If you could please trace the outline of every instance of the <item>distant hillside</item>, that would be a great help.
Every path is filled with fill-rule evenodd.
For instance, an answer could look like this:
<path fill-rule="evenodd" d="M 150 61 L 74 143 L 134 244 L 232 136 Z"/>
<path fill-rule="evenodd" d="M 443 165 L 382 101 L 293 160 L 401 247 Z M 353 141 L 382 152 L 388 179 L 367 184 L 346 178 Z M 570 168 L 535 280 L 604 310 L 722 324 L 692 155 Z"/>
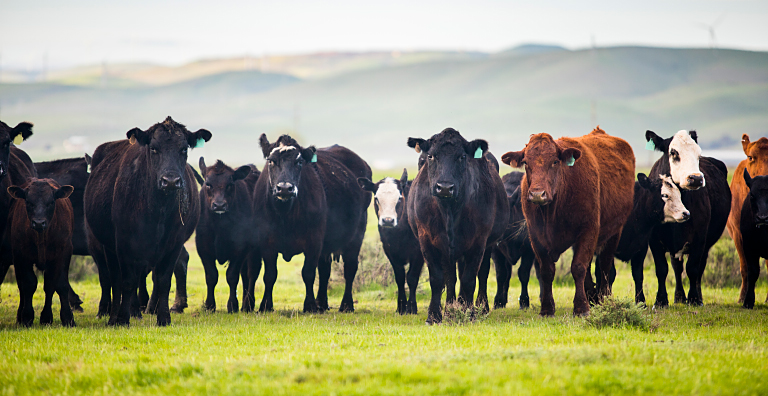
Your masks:
<path fill-rule="evenodd" d="M 587 134 L 597 123 L 609 133 L 626 138 L 634 147 L 640 165 L 656 158 L 657 154 L 643 151 L 645 129 L 651 129 L 667 137 L 680 129 L 697 129 L 703 146 L 715 149 L 738 148 L 741 134 L 768 136 L 768 53 L 727 50 L 622 47 L 578 51 L 552 51 L 523 55 L 443 59 L 351 71 L 323 78 L 300 80 L 289 75 L 254 72 L 224 73 L 161 87 L 75 87 L 52 84 L 0 84 L 0 119 L 10 123 L 26 120 L 36 123 L 35 136 L 23 145 L 36 159 L 68 155 L 74 144 L 62 142 L 72 135 L 87 137 L 91 147 L 103 141 L 121 138 L 130 127 L 147 127 L 169 115 L 193 129 L 206 128 L 214 133 L 213 141 L 191 155 L 193 164 L 201 154 L 238 164 L 248 162 L 263 163 L 257 141 L 259 134 L 266 133 L 270 139 L 295 129 L 300 142 L 322 146 L 338 143 L 351 147 L 377 167 L 412 165 L 417 155 L 404 144 L 408 136 L 428 137 L 448 126 L 459 129 L 467 138 L 487 138 L 494 154 L 522 148 L 531 133 L 547 132 L 557 136 Z"/>

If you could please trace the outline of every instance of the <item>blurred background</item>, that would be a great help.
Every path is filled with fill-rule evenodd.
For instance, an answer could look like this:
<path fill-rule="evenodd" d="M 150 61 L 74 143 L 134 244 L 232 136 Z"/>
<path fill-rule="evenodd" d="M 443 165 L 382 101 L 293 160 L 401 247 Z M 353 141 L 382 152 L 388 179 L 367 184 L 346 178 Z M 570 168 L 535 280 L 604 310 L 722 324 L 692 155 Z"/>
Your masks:
<path fill-rule="evenodd" d="M 23 120 L 35 123 L 35 135 L 21 146 L 35 161 L 83 155 L 104 141 L 120 139 L 133 127 L 145 129 L 169 115 L 193 130 L 205 128 L 213 132 L 212 141 L 189 155 L 194 165 L 201 154 L 233 164 L 264 164 L 257 137 L 265 132 L 271 141 L 288 132 L 305 145 L 327 146 L 338 142 L 356 151 L 379 171 L 415 165 L 417 155 L 404 144 L 409 136 L 429 137 L 447 127 L 457 128 L 467 139 L 485 138 L 496 155 L 522 148 L 532 133 L 547 132 L 557 137 L 583 135 L 599 124 L 607 132 L 627 139 L 636 151 L 638 167 L 648 167 L 659 155 L 644 150 L 644 133 L 648 128 L 666 137 L 681 129 L 697 129 L 704 152 L 732 165 L 744 158 L 740 143 L 743 132 L 755 138 L 768 135 L 768 2 L 743 0 L 599 1 L 405 1 L 371 2 L 349 1 L 130 1 L 0 1 L 0 119 L 12 126 Z"/>

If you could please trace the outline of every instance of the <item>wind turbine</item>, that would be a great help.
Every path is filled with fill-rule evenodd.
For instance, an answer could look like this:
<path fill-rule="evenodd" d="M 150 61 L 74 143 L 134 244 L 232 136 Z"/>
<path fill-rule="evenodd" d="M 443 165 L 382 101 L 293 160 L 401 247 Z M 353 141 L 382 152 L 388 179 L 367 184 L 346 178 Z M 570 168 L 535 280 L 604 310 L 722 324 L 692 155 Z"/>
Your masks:
<path fill-rule="evenodd" d="M 710 48 L 714 50 L 717 48 L 716 34 L 715 30 L 720 23 L 725 19 L 726 13 L 722 13 L 716 20 L 710 24 L 702 23 L 698 23 L 697 25 L 704 29 L 705 29 L 709 32 L 710 40 Z"/>

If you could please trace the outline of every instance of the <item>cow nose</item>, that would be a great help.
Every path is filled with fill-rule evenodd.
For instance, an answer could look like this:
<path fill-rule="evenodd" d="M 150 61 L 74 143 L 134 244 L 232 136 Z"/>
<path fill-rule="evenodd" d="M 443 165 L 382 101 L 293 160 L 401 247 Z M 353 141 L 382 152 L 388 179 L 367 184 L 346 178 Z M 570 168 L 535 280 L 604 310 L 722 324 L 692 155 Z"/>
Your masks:
<path fill-rule="evenodd" d="M 228 208 L 228 206 L 226 202 L 222 203 L 212 202 L 211 207 L 212 211 L 217 212 L 226 212 Z"/>
<path fill-rule="evenodd" d="M 436 195 L 443 198 L 449 198 L 453 197 L 454 191 L 454 183 L 441 183 L 436 183 L 435 192 Z"/>
<path fill-rule="evenodd" d="M 762 214 L 758 213 L 760 214 L 756 214 L 755 218 L 756 216 L 757 223 L 762 224 L 768 223 L 768 214 Z"/>
<path fill-rule="evenodd" d="M 177 189 L 181 188 L 181 177 L 177 176 L 163 176 L 161 178 L 160 185 L 161 189 L 165 190 L 172 189 Z"/>
<path fill-rule="evenodd" d="M 543 190 L 541 191 L 529 191 L 528 197 L 528 201 L 538 205 L 545 205 L 551 202 L 550 196 Z"/>
<path fill-rule="evenodd" d="M 385 217 L 381 219 L 382 226 L 389 227 L 393 227 L 395 224 L 395 219 L 391 217 Z"/>
<path fill-rule="evenodd" d="M 30 220 L 31 226 L 34 230 L 39 231 L 40 231 L 44 230 L 47 226 L 48 225 L 46 220 L 44 219 L 40 219 L 42 220 Z"/>
<path fill-rule="evenodd" d="M 277 194 L 282 195 L 290 194 L 294 194 L 295 190 L 295 187 L 290 183 L 282 182 L 277 184 L 276 190 Z"/>
<path fill-rule="evenodd" d="M 686 221 L 690 219 L 690 212 L 688 211 L 684 211 L 682 214 L 682 221 Z"/>
<path fill-rule="evenodd" d="M 704 179 L 703 175 L 697 175 L 693 174 L 695 175 L 689 175 L 687 178 L 689 187 L 693 187 L 695 188 L 702 187 L 704 183 Z"/>

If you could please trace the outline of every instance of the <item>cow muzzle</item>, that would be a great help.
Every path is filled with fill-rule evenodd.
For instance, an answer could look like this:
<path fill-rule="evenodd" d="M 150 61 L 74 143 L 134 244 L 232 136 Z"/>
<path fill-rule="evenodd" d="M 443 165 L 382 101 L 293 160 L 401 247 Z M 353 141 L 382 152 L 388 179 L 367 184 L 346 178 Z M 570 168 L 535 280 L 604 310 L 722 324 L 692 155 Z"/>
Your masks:
<path fill-rule="evenodd" d="M 279 182 L 274 189 L 273 194 L 278 200 L 283 201 L 287 201 L 297 196 L 297 188 L 290 183 L 284 182 Z"/>
<path fill-rule="evenodd" d="M 703 174 L 692 174 L 687 176 L 686 181 L 686 186 L 683 188 L 690 190 L 696 190 L 705 186 L 705 180 Z"/>
<path fill-rule="evenodd" d="M 527 199 L 530 202 L 534 204 L 543 206 L 548 204 L 552 202 L 551 196 L 546 191 L 543 190 L 539 191 L 529 191 Z"/>
<path fill-rule="evenodd" d="M 755 222 L 757 227 L 760 228 L 764 226 L 768 225 L 768 214 L 760 213 L 759 213 L 755 215 Z"/>
<path fill-rule="evenodd" d="M 180 176 L 171 175 L 167 176 L 162 176 L 159 183 L 159 188 L 164 191 L 172 191 L 180 189 L 182 186 L 182 180 Z"/>
<path fill-rule="evenodd" d="M 434 195 L 440 198 L 449 199 L 454 198 L 455 194 L 455 185 L 452 183 L 441 182 L 437 182 L 434 189 Z"/>
<path fill-rule="evenodd" d="M 31 220 L 30 221 L 30 225 L 33 230 L 37 232 L 43 232 L 48 227 L 48 223 L 46 219 L 33 219 Z"/>
<path fill-rule="evenodd" d="M 385 228 L 393 228 L 397 226 L 397 222 L 395 218 L 389 217 L 384 217 L 380 220 L 379 225 Z"/>
<path fill-rule="evenodd" d="M 227 212 L 228 210 L 228 205 L 226 202 L 220 203 L 222 202 L 212 202 L 211 207 L 211 209 L 214 213 L 219 214 L 223 214 Z"/>

